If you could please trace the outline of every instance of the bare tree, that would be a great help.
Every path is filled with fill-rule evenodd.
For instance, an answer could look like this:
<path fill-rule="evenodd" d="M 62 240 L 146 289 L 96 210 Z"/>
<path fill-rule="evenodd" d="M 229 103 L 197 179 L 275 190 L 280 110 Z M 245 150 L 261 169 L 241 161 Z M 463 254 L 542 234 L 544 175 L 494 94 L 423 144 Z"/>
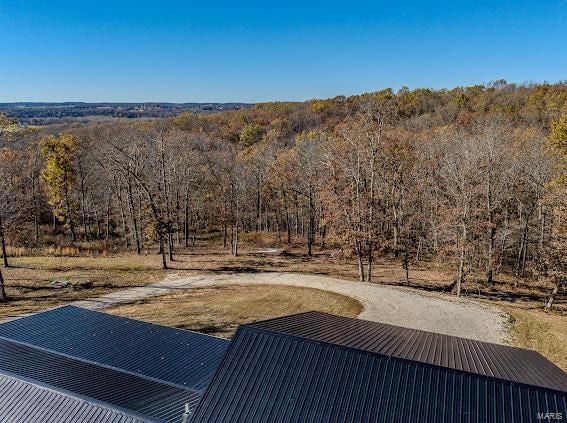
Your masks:
<path fill-rule="evenodd" d="M 372 281 L 373 260 L 376 249 L 384 238 L 384 193 L 378 189 L 378 162 L 380 158 L 380 145 L 388 119 L 390 111 L 389 105 L 372 102 L 366 105 L 357 116 L 347 119 L 337 129 L 326 149 L 326 165 L 330 173 L 330 179 L 327 188 L 327 199 L 329 206 L 329 218 L 335 223 L 337 232 L 344 238 L 346 245 L 352 245 L 357 261 L 359 280 L 364 281 Z M 366 260 L 366 273 L 364 268 Z"/>
<path fill-rule="evenodd" d="M 469 134 L 462 130 L 444 130 L 439 135 L 438 149 L 440 157 L 439 180 L 445 200 L 446 220 L 452 226 L 449 231 L 453 246 L 458 256 L 458 265 L 455 285 L 456 295 L 460 297 L 463 284 L 466 276 L 467 254 L 470 250 L 470 242 L 474 222 L 473 217 L 475 200 L 479 193 L 479 180 L 478 165 L 479 161 L 478 152 L 473 143 Z"/>

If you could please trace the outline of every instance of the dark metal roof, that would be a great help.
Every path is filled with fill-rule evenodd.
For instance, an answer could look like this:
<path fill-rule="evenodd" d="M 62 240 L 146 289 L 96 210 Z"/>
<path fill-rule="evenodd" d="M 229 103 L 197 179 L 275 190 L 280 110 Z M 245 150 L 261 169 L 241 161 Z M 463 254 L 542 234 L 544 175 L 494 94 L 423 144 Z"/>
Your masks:
<path fill-rule="evenodd" d="M 493 422 L 517 423 L 537 421 L 537 413 L 565 413 L 567 409 L 567 393 L 430 364 L 294 336 L 260 329 L 254 326 L 240 326 L 226 356 L 205 393 L 192 419 L 191 423 L 238 422 L 382 422 L 488 423 Z"/>
<path fill-rule="evenodd" d="M 356 319 L 347 318 L 318 312 L 309 312 L 250 324 L 255 328 L 287 334 L 382 354 L 479 374 L 567 392 L 567 374 L 541 355 L 534 351 L 462 338 Z"/>
<path fill-rule="evenodd" d="M 201 391 L 205 388 L 212 377 L 228 347 L 230 341 L 198 333 L 177 329 L 66 305 L 60 308 L 0 324 L 0 337 L 16 340 L 62 354 L 132 372 Z"/>
<path fill-rule="evenodd" d="M 126 414 L 127 413 L 82 399 L 13 377 L 6 375 L 0 374 L 0 422 L 22 423 L 27 422 L 46 423 L 50 422 L 67 423 L 76 422 L 93 423 L 97 422 L 120 423 L 142 423 L 151 421 Z"/>
<path fill-rule="evenodd" d="M 0 375 L 0 422 L 52 422 L 56 421 L 61 423 L 78 422 L 140 423 L 152 421 L 132 416 L 126 413 L 97 404 L 24 381 L 4 375 Z M 56 407 L 50 406 L 57 403 Z"/>
<path fill-rule="evenodd" d="M 164 383 L 151 379 L 71 358 L 37 348 L 0 338 L 0 372 L 22 377 L 54 388 L 74 393 L 98 401 L 136 412 L 154 420 L 177 422 L 183 413 L 186 402 L 194 409 L 201 395 L 200 392 Z M 55 405 L 51 404 L 48 409 L 52 409 Z"/>

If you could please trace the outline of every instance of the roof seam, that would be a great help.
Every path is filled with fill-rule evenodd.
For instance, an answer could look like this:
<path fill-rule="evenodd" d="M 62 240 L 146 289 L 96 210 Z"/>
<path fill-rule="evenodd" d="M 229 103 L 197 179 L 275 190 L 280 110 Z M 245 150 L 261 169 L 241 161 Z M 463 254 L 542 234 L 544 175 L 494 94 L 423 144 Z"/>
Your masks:
<path fill-rule="evenodd" d="M 257 327 L 250 325 L 241 325 L 239 329 L 255 331 L 272 334 L 288 338 L 317 344 L 321 344 L 341 349 L 359 352 L 365 354 L 384 357 L 389 360 L 393 360 L 405 362 L 412 362 L 435 369 L 444 369 L 462 374 L 473 375 L 493 380 L 503 381 L 511 384 L 545 390 L 558 393 L 565 394 L 567 391 L 560 390 L 538 385 L 487 375 L 454 368 L 407 358 L 397 357 L 386 354 L 338 344 L 320 340 L 308 338 L 303 336 L 290 334 Z M 215 377 L 222 364 L 222 361 L 215 375 Z M 226 354 L 228 355 L 230 348 Z M 214 377 L 211 382 L 212 385 Z"/>
<path fill-rule="evenodd" d="M 183 385 L 145 375 L 135 372 L 113 366 L 98 362 L 82 358 L 32 344 L 3 336 L 0 335 L 0 339 L 8 342 L 21 345 L 40 351 L 64 357 L 75 361 L 92 365 L 127 374 L 155 382 L 167 385 L 187 391 L 195 392 L 196 390 Z"/>
<path fill-rule="evenodd" d="M 257 327 L 257 325 L 304 315 L 322 316 L 326 316 L 334 318 L 342 319 L 346 321 L 356 321 L 364 323 L 377 324 L 388 326 L 394 328 L 414 331 L 426 334 L 431 334 L 460 339 L 464 339 L 478 343 L 493 345 L 494 343 L 473 339 L 452 335 L 419 329 L 411 328 L 389 324 L 388 323 L 376 322 L 368 320 L 347 317 L 319 311 L 306 311 L 308 312 L 303 312 L 274 318 L 251 323 L 244 324 L 239 326 L 252 327 Z M 528 351 L 538 353 L 537 351 L 527 348 L 522 348 L 510 345 L 502 344 L 497 344 L 495 345 L 509 349 L 520 351 Z"/>
<path fill-rule="evenodd" d="M 88 403 L 123 414 L 137 419 L 141 419 L 150 423 L 162 423 L 162 421 L 137 412 L 133 410 L 127 409 L 87 396 L 58 387 L 24 376 L 0 368 L 0 375 L 11 379 L 15 381 L 21 381 L 27 384 L 31 385 L 65 396 L 76 399 L 82 402 Z"/>

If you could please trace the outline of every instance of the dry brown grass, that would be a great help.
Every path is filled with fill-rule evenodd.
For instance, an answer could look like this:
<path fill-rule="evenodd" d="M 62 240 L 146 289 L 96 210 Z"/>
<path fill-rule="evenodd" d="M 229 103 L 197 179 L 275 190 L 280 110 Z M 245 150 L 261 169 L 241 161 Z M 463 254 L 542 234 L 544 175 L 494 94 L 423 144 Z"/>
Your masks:
<path fill-rule="evenodd" d="M 279 252 L 266 252 L 266 247 L 242 247 L 238 257 L 231 256 L 227 250 L 217 245 L 185 249 L 175 255 L 175 261 L 171 263 L 171 268 L 178 271 L 197 272 L 209 271 L 252 272 L 266 271 L 311 273 L 349 279 L 357 279 L 357 269 L 354 261 L 334 257 L 330 251 L 315 249 L 312 257 L 307 256 L 303 247 L 297 246 L 286 248 L 285 253 Z M 424 265 L 412 266 L 410 273 L 412 282 L 417 285 L 444 286 L 451 282 L 451 273 L 434 267 Z M 404 273 L 400 262 L 386 259 L 375 259 L 376 267 L 373 274 L 375 282 L 380 283 L 397 284 L 404 279 Z"/>
<path fill-rule="evenodd" d="M 201 288 L 152 298 L 132 304 L 113 307 L 105 310 L 115 314 L 175 327 L 193 330 L 217 336 L 231 337 L 238 325 L 275 317 L 314 310 L 352 317 L 358 316 L 363 306 L 354 299 L 338 294 L 316 289 L 293 287 L 262 285 L 260 286 L 240 286 Z"/>
<path fill-rule="evenodd" d="M 10 257 L 14 267 L 3 270 L 9 295 L 12 299 L 9 303 L 0 305 L 0 316 L 19 314 L 76 300 L 96 296 L 117 289 L 154 282 L 171 273 L 184 274 L 193 274 L 205 272 L 236 272 L 279 271 L 311 273 L 353 280 L 357 278 L 356 267 L 353 261 L 335 257 L 327 250 L 315 249 L 313 257 L 307 257 L 302 242 L 285 247 L 285 252 L 267 252 L 268 248 L 279 245 L 274 234 L 263 235 L 262 242 L 258 244 L 258 234 L 243 234 L 241 253 L 238 257 L 231 256 L 218 240 L 199 240 L 196 247 L 178 249 L 168 271 L 160 270 L 161 264 L 160 257 L 155 253 L 138 255 L 130 253 L 111 254 L 107 252 L 102 256 L 91 251 L 75 256 L 46 255 Z M 471 276 L 463 288 L 466 296 L 477 297 L 480 289 L 482 298 L 495 298 L 538 307 L 550 290 L 549 286 L 536 281 L 521 280 L 516 289 L 511 278 L 499 275 L 495 284 L 490 287 L 484 286 Z M 449 285 L 454 274 L 451 266 L 429 262 L 411 263 L 410 274 L 412 287 L 428 289 L 437 289 Z M 395 285 L 403 284 L 404 276 L 400 261 L 382 258 L 375 261 L 374 282 Z M 59 288 L 52 284 L 52 280 L 69 280 L 75 285 L 88 281 L 92 282 L 92 288 L 78 287 Z M 562 297 L 555 308 L 564 313 L 567 311 L 567 301 Z"/>
<path fill-rule="evenodd" d="M 297 243 L 275 253 L 266 250 L 277 244 L 277 241 L 267 237 L 262 243 L 258 243 L 254 234 L 247 234 L 244 238 L 253 240 L 253 244 L 242 244 L 239 257 L 233 257 L 219 244 L 201 244 L 194 248 L 184 249 L 176 254 L 176 261 L 170 264 L 173 269 L 191 273 L 207 271 L 217 272 L 221 271 L 242 272 L 274 271 L 311 273 L 353 280 L 357 279 L 357 268 L 354 260 L 334 256 L 330 250 L 314 249 L 313 257 L 307 257 L 305 245 Z M 516 285 L 513 277 L 505 274 L 497 274 L 494 283 L 489 286 L 483 280 L 484 274 L 470 274 L 463 286 L 463 296 L 510 302 L 538 306 L 542 304 L 553 288 L 548 281 L 525 278 L 521 278 Z M 439 290 L 450 285 L 455 276 L 456 267 L 448 263 L 438 263 L 434 261 L 412 261 L 410 265 L 410 286 L 418 289 Z M 392 285 L 405 285 L 405 276 L 401 261 L 390 258 L 379 257 L 375 259 L 375 267 L 372 280 L 376 283 Z M 556 305 L 556 309 L 567 313 L 567 302 L 562 296 Z"/>
<path fill-rule="evenodd" d="M 154 255 L 138 255 L 129 255 L 97 257 L 53 257 L 49 256 L 35 257 L 10 257 L 11 267 L 2 269 L 5 280 L 7 294 L 9 298 L 8 302 L 0 305 L 0 317 L 12 316 L 35 311 L 86 298 L 93 297 L 126 287 L 137 286 L 158 281 L 165 277 L 166 271 L 159 270 L 159 258 Z"/>
<path fill-rule="evenodd" d="M 539 352 L 567 372 L 567 316 L 557 314 L 551 312 L 547 313 L 539 309 L 526 309 L 515 307 L 507 307 L 506 311 L 510 314 L 511 318 L 513 339 L 513 344 L 520 347 L 532 349 Z"/>

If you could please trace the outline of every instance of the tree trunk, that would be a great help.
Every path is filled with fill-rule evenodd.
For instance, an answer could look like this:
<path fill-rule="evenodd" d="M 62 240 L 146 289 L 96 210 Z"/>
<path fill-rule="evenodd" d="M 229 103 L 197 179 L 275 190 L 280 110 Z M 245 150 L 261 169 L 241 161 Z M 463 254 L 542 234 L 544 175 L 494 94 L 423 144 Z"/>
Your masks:
<path fill-rule="evenodd" d="M 176 233 L 177 245 L 180 246 L 182 245 L 181 240 L 181 233 L 180 228 L 182 228 L 181 221 L 180 222 L 181 216 L 181 205 L 179 192 L 179 188 L 176 188 L 176 191 L 175 218 L 177 226 L 176 229 Z"/>
<path fill-rule="evenodd" d="M 408 245 L 404 243 L 404 259 L 403 263 L 405 272 L 405 281 L 408 286 L 410 282 L 409 275 L 409 254 L 407 246 Z"/>
<path fill-rule="evenodd" d="M 493 283 L 494 267 L 494 252 L 495 246 L 496 226 L 494 220 L 491 201 L 489 199 L 488 206 L 488 226 L 489 224 L 488 233 L 489 238 L 488 243 L 488 258 L 486 276 L 486 280 L 489 285 Z"/>
<path fill-rule="evenodd" d="M 185 247 L 189 247 L 189 193 L 187 188 L 185 195 L 184 219 L 184 241 Z"/>
<path fill-rule="evenodd" d="M 142 210 L 142 199 L 139 195 L 138 200 L 138 212 L 139 220 L 140 246 L 143 251 L 144 248 L 144 230 L 145 232 Z"/>
<path fill-rule="evenodd" d="M 238 249 L 239 231 L 238 224 L 234 224 L 232 230 L 232 235 L 231 252 L 234 257 L 238 256 Z"/>
<path fill-rule="evenodd" d="M 462 284 L 464 277 L 465 251 L 463 247 L 461 250 L 459 262 L 458 273 L 456 287 L 456 293 L 457 297 L 460 297 Z"/>
<path fill-rule="evenodd" d="M 7 294 L 6 296 L 4 281 L 3 276 L 1 270 L 0 271 L 0 302 L 4 302 L 7 301 Z"/>
<path fill-rule="evenodd" d="M 122 223 L 122 228 L 125 245 L 126 249 L 129 249 L 130 245 L 128 233 L 128 229 L 126 221 L 126 217 L 124 207 L 124 202 L 122 196 L 121 188 L 119 184 L 118 187 L 118 198 L 120 206 L 120 210 Z"/>
<path fill-rule="evenodd" d="M 66 213 L 66 220 L 70 230 L 72 237 L 73 242 L 76 242 L 77 240 L 74 224 L 72 217 L 70 204 L 69 199 L 68 193 L 67 191 L 65 195 Z"/>
<path fill-rule="evenodd" d="M 358 271 L 359 279 L 360 282 L 364 282 L 365 278 L 363 262 L 361 247 L 360 242 L 361 241 L 357 240 L 355 242 L 355 249 L 358 267 Z"/>
<path fill-rule="evenodd" d="M 284 195 L 284 200 L 285 214 L 286 220 L 287 240 L 287 244 L 291 244 L 291 220 L 288 206 L 287 197 L 288 196 Z"/>
<path fill-rule="evenodd" d="M 81 225 L 83 229 L 83 237 L 87 242 L 89 239 L 87 229 L 87 222 L 85 207 L 86 207 L 83 189 L 81 189 Z"/>
<path fill-rule="evenodd" d="M 140 237 L 138 229 L 138 223 L 136 215 L 133 197 L 131 181 L 128 180 L 127 186 L 128 196 L 128 200 L 129 208 L 133 225 L 134 233 L 134 237 L 136 246 L 136 250 L 137 254 L 141 254 L 141 248 Z"/>
<path fill-rule="evenodd" d="M 173 233 L 169 232 L 171 233 L 168 233 L 168 247 L 169 257 L 170 261 L 174 261 L 173 252 L 174 245 L 173 244 Z"/>
<path fill-rule="evenodd" d="M 34 206 L 34 243 L 36 246 L 39 242 L 40 234 L 39 219 L 39 215 L 38 211 L 39 209 L 37 201 L 36 188 L 36 179 L 34 176 L 32 179 L 32 195 Z"/>
<path fill-rule="evenodd" d="M 281 244 L 281 236 L 280 221 L 280 217 L 279 212 L 277 206 L 274 211 L 275 219 L 275 224 L 278 240 L 278 246 L 282 245 Z M 267 230 L 271 229 L 272 228 L 268 228 Z"/>
<path fill-rule="evenodd" d="M 528 245 L 529 239 L 529 223 L 530 217 L 533 211 L 534 211 L 535 205 L 528 210 L 522 213 L 523 209 L 522 205 L 520 203 L 520 225 L 522 228 L 521 241 L 516 260 L 515 275 L 515 287 L 517 287 L 520 275 L 524 271 L 527 258 Z"/>
<path fill-rule="evenodd" d="M 96 208 L 95 208 L 94 212 L 94 216 L 96 221 L 97 233 L 97 239 L 100 240 L 101 238 L 101 230 L 100 221 L 98 216 L 98 212 Z"/>
<path fill-rule="evenodd" d="M 39 222 L 39 218 L 36 212 L 34 215 L 34 245 L 40 244 L 39 243 L 40 233 Z"/>
<path fill-rule="evenodd" d="M 110 217 L 111 215 L 111 197 L 109 192 L 108 196 L 107 209 L 106 217 L 106 221 L 105 240 L 109 240 L 111 221 Z"/>
<path fill-rule="evenodd" d="M 6 245 L 4 232 L 3 221 L 1 217 L 0 218 L 0 239 L 1 249 L 3 260 L 4 267 L 9 267 L 9 263 L 8 261 Z"/>
<path fill-rule="evenodd" d="M 503 212 L 504 216 L 504 221 L 503 232 L 501 241 L 500 245 L 499 262 L 496 269 L 496 272 L 499 272 L 502 267 L 503 261 L 506 245 L 507 238 L 509 230 L 509 224 L 508 213 L 506 208 L 505 207 Z"/>
<path fill-rule="evenodd" d="M 311 257 L 312 255 L 312 249 L 314 238 L 314 230 L 315 218 L 314 216 L 313 191 L 311 186 L 309 189 L 309 204 L 308 202 L 309 209 L 308 211 L 309 215 L 307 240 L 308 246 L 308 256 Z"/>
<path fill-rule="evenodd" d="M 468 204 L 465 204 L 463 207 L 461 219 L 461 228 L 460 251 L 460 255 L 458 268 L 458 272 L 456 284 L 456 296 L 460 298 L 462 285 L 464 281 L 465 273 L 464 271 L 466 254 L 467 230 L 467 220 L 469 208 Z"/>
<path fill-rule="evenodd" d="M 565 282 L 565 278 L 560 278 L 557 283 L 549 297 L 545 307 L 546 310 L 550 310 L 553 305 L 556 298 L 558 294 L 560 289 L 564 286 Z"/>
<path fill-rule="evenodd" d="M 543 201 L 540 201 L 539 213 L 540 227 L 539 247 L 541 252 L 543 248 L 545 240 L 545 233 L 546 217 L 545 210 L 543 205 Z"/>
<path fill-rule="evenodd" d="M 462 285 L 464 280 L 464 271 L 465 261 L 467 232 L 467 227 L 465 221 L 463 217 L 461 224 L 461 248 L 459 261 L 457 281 L 456 284 L 456 294 L 460 298 Z M 467 211 L 463 212 L 466 216 Z"/>
<path fill-rule="evenodd" d="M 493 283 L 494 265 L 494 250 L 496 230 L 496 226 L 494 220 L 494 204 L 493 197 L 492 174 L 492 160 L 490 160 L 490 165 L 488 170 L 486 173 L 487 178 L 486 181 L 486 208 L 488 228 L 488 255 L 486 273 L 486 278 L 487 284 L 491 285 Z"/>
<path fill-rule="evenodd" d="M 259 178 L 256 178 L 256 205 L 255 203 L 256 209 L 256 231 L 261 231 L 262 222 L 261 219 L 261 189 L 260 191 L 261 186 Z"/>
<path fill-rule="evenodd" d="M 299 208 L 297 202 L 295 204 L 295 233 L 296 239 L 299 235 Z"/>
<path fill-rule="evenodd" d="M 81 161 L 79 158 L 78 163 L 80 182 L 81 204 L 81 218 L 82 222 L 81 222 L 83 230 L 83 236 L 85 240 L 89 240 L 87 231 L 86 214 L 86 196 L 85 189 L 84 178 Z"/>
<path fill-rule="evenodd" d="M 526 219 L 523 226 L 521 238 L 520 248 L 519 248 L 516 262 L 515 279 L 514 283 L 516 288 L 517 288 L 520 275 L 523 271 L 525 267 L 525 265 L 527 254 L 528 230 L 528 220 Z"/>
<path fill-rule="evenodd" d="M 393 229 L 393 244 L 394 254 L 395 258 L 398 258 L 399 253 L 398 248 L 399 226 L 398 228 L 398 214 L 397 209 L 395 205 L 392 206 L 394 220 Z"/>
<path fill-rule="evenodd" d="M 162 268 L 164 269 L 168 269 L 166 258 L 165 250 L 164 245 L 164 237 L 161 233 L 159 236 L 159 247 L 162 258 Z"/>
<path fill-rule="evenodd" d="M 367 271 L 367 280 L 368 282 L 372 282 L 373 261 L 373 252 L 374 254 L 373 248 L 373 244 L 371 243 L 370 242 L 368 254 Z"/>
<path fill-rule="evenodd" d="M 320 247 L 323 251 L 326 247 L 326 243 L 327 226 L 325 225 L 323 225 L 321 231 L 321 236 Z"/>
<path fill-rule="evenodd" d="M 226 219 L 223 218 L 223 248 L 226 249 L 227 247 L 227 239 L 228 235 L 227 232 L 227 228 Z"/>

